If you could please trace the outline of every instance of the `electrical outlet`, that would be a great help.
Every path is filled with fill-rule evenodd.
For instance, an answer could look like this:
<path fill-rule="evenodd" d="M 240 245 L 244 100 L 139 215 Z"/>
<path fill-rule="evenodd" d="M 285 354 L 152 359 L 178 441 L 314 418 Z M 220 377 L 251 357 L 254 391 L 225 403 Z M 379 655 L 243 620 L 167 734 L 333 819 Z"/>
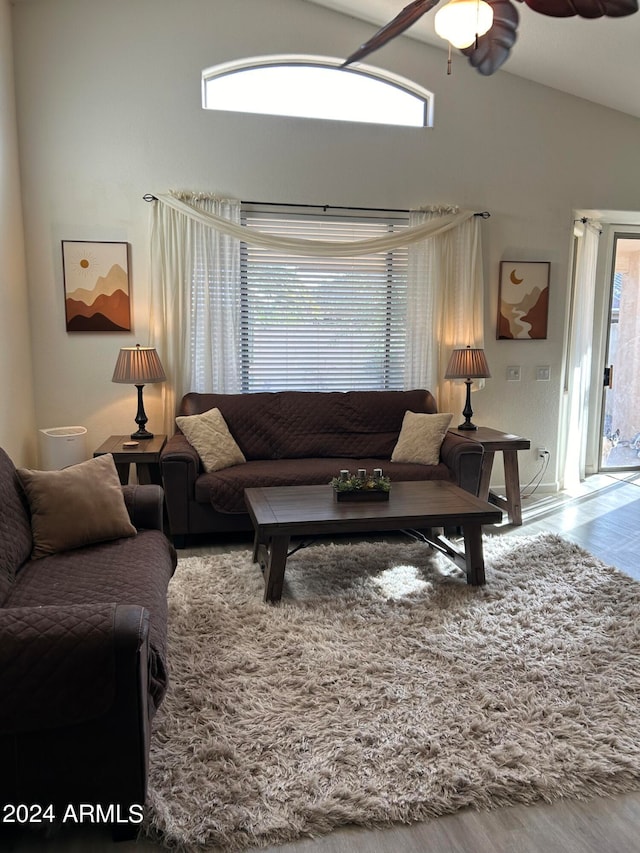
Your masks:
<path fill-rule="evenodd" d="M 538 447 L 537 450 L 537 457 L 541 459 L 544 459 L 549 453 L 549 451 L 544 447 Z"/>

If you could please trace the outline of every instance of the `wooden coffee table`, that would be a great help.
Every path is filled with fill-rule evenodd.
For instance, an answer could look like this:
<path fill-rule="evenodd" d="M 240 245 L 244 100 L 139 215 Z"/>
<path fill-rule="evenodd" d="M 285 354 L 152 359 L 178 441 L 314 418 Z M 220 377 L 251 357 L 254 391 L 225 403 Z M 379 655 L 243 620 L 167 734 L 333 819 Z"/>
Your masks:
<path fill-rule="evenodd" d="M 424 531 L 429 542 L 445 553 L 466 571 L 467 583 L 479 586 L 485 583 L 481 525 L 501 522 L 502 512 L 495 507 L 446 481 L 392 483 L 389 501 L 371 502 L 337 502 L 330 485 L 251 488 L 245 490 L 245 502 L 255 530 L 253 558 L 263 567 L 265 586 L 264 601 L 276 602 L 281 598 L 290 538 L 294 536 L 377 533 L 412 528 Z M 433 533 L 433 528 L 463 528 L 464 551 L 457 550 L 445 537 Z"/>

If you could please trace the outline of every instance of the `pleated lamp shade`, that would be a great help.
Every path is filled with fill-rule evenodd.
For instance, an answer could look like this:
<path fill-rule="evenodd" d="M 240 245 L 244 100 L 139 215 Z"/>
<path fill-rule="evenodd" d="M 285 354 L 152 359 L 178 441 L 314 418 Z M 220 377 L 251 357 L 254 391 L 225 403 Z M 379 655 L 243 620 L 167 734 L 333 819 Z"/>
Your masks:
<path fill-rule="evenodd" d="M 490 378 L 490 373 L 484 350 L 467 346 L 465 349 L 453 349 L 445 374 L 445 379 L 467 379 Z"/>
<path fill-rule="evenodd" d="M 113 376 L 112 381 L 118 383 L 140 385 L 162 382 L 166 381 L 166 376 L 155 348 L 137 345 L 133 347 L 125 347 L 120 349 Z"/>

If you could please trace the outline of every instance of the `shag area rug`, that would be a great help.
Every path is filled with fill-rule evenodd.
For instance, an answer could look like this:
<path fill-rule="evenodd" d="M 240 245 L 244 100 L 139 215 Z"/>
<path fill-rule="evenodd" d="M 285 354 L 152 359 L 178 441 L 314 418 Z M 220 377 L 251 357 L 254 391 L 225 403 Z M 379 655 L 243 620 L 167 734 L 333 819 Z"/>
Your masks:
<path fill-rule="evenodd" d="M 504 538 L 486 543 L 487 587 L 471 588 L 451 563 L 421 544 L 320 545 L 296 552 L 288 561 L 282 602 L 264 605 L 262 577 L 249 552 L 181 559 L 170 587 L 170 691 L 155 720 L 151 747 L 150 794 L 145 834 L 166 846 L 184 850 L 237 850 L 322 834 L 347 823 L 370 827 L 428 819 L 467 807 L 489 809 L 510 804 L 618 793 L 640 788 L 640 584 L 555 535 L 518 539 Z"/>

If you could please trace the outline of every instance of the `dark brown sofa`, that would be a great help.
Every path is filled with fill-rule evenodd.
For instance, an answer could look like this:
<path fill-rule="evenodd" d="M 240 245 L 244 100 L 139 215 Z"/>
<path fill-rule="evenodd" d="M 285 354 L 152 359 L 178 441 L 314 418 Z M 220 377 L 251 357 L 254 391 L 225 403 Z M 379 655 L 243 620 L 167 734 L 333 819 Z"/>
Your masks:
<path fill-rule="evenodd" d="M 436 413 L 435 397 L 427 390 L 399 391 L 306 392 L 290 391 L 230 395 L 189 393 L 181 401 L 177 415 L 195 415 L 218 407 L 247 462 L 206 474 L 198 454 L 179 429 L 167 443 L 161 454 L 161 467 L 170 528 L 175 544 L 182 547 L 187 534 L 251 530 L 251 523 L 244 504 L 244 488 L 260 486 L 327 484 L 342 469 L 352 470 L 382 468 L 392 481 L 438 479 L 450 481 L 477 495 L 483 451 L 477 442 L 448 433 L 442 445 L 439 465 L 390 462 L 406 412 Z"/>
<path fill-rule="evenodd" d="M 0 730 L 0 803 L 53 807 L 41 825 L 46 827 L 50 815 L 60 821 L 68 807 L 83 804 L 102 807 L 101 820 L 112 825 L 114 836 L 129 836 L 137 831 L 146 792 L 150 722 L 167 689 L 166 639 L 167 625 L 167 587 L 176 565 L 175 550 L 162 530 L 162 489 L 156 485 L 123 487 L 126 508 L 137 531 L 133 535 L 32 559 L 32 529 L 29 505 L 15 469 L 7 454 L 0 449 Z"/>

